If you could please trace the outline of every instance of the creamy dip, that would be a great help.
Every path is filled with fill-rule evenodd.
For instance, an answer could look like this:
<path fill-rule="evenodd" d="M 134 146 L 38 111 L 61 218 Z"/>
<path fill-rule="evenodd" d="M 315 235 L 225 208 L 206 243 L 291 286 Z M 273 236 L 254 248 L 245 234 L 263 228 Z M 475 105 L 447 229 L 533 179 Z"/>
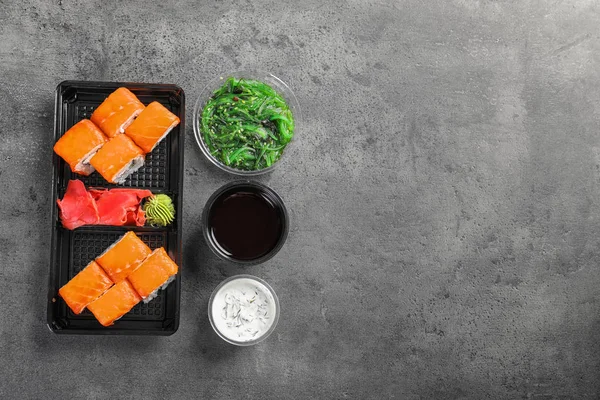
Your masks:
<path fill-rule="evenodd" d="M 260 282 L 247 278 L 240 278 L 229 281 L 221 287 L 214 297 L 212 305 L 212 319 L 216 329 L 224 336 L 232 341 L 245 342 L 255 340 L 264 335 L 274 323 L 276 308 L 275 301 L 268 288 Z"/>

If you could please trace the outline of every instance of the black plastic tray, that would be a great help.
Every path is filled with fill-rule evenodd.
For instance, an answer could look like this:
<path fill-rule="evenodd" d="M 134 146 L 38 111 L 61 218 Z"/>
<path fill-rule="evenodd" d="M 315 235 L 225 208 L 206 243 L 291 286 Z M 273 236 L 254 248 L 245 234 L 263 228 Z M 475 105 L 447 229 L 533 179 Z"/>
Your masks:
<path fill-rule="evenodd" d="M 73 174 L 67 164 L 54 153 L 53 160 L 52 235 L 47 314 L 47 322 L 50 329 L 57 334 L 99 334 L 172 335 L 179 327 L 180 289 L 180 272 L 172 283 L 148 304 L 140 303 L 110 327 L 102 327 L 88 310 L 76 316 L 58 295 L 58 289 L 65 284 L 91 261 L 99 255 L 113 242 L 130 229 L 136 232 L 150 248 L 163 247 L 182 269 L 182 213 L 185 100 L 183 90 L 176 85 L 108 82 L 64 81 L 57 86 L 56 93 L 54 142 L 76 123 L 82 119 L 90 117 L 92 112 L 108 95 L 119 87 L 127 87 L 146 105 L 153 101 L 158 101 L 179 117 L 181 122 L 146 158 L 145 165 L 129 177 L 123 185 L 108 184 L 96 171 L 88 177 Z M 85 226 L 71 231 L 63 228 L 58 215 L 57 199 L 63 197 L 69 179 L 80 179 L 88 187 L 124 187 L 148 189 L 155 193 L 165 193 L 172 197 L 176 208 L 176 219 L 172 225 L 165 228 L 133 227 Z"/>

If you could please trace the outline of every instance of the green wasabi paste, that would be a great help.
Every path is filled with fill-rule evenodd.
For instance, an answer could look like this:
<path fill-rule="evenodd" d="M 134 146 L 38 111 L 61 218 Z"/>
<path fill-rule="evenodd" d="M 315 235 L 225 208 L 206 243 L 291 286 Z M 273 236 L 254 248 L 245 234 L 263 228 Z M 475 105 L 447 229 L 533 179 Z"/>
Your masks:
<path fill-rule="evenodd" d="M 165 194 L 156 194 L 148 199 L 142 207 L 146 214 L 146 222 L 153 226 L 160 226 L 165 227 L 173 222 L 175 215 L 175 209 L 171 198 Z"/>

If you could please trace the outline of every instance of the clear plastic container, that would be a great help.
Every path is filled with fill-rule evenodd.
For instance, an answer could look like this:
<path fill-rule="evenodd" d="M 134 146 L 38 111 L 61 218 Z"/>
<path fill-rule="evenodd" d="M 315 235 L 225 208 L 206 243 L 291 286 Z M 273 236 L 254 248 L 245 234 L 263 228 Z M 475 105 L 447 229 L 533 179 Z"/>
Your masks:
<path fill-rule="evenodd" d="M 254 176 L 264 174 L 273 170 L 279 163 L 295 140 L 302 121 L 300 106 L 293 92 L 288 85 L 279 78 L 273 74 L 259 71 L 237 71 L 223 74 L 210 81 L 201 92 L 195 104 L 193 115 L 193 129 L 195 138 L 197 143 L 205 157 L 213 164 L 222 170 L 235 175 L 244 176 Z M 266 83 L 284 98 L 294 117 L 294 135 L 290 143 L 288 143 L 281 157 L 273 164 L 269 167 L 258 170 L 247 171 L 227 166 L 211 154 L 209 149 L 204 141 L 199 120 L 203 109 L 206 104 L 215 91 L 224 84 L 225 81 L 228 77 L 254 79 Z"/>
<path fill-rule="evenodd" d="M 266 339 L 275 329 L 277 325 L 280 313 L 280 305 L 276 294 L 270 285 L 260 278 L 250 275 L 243 274 L 230 277 L 221 282 L 213 291 L 209 300 L 208 309 L 209 320 L 213 328 L 217 335 L 227 342 L 239 346 L 248 346 L 256 344 Z M 247 324 L 240 327 L 228 328 L 227 323 L 222 320 L 223 306 L 226 305 L 224 296 L 234 290 L 251 286 L 261 291 L 262 296 L 257 296 L 258 302 L 262 301 L 268 311 L 269 318 L 265 324 L 257 318 L 252 320 L 248 325 L 254 322 L 254 326 L 263 327 L 253 338 L 249 333 L 246 339 L 236 339 L 238 332 L 245 332 Z M 257 329 L 253 327 L 250 329 Z"/>

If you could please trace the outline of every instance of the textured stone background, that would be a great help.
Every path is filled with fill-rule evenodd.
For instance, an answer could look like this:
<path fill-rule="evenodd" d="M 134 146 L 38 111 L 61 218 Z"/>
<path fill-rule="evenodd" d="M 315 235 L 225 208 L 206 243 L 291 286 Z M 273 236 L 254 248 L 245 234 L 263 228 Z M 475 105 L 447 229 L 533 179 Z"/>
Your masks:
<path fill-rule="evenodd" d="M 598 398 L 600 394 L 600 142 L 600 10 L 598 1 L 419 1 L 164 1 L 157 2 L 40 1 L 0 2 L 0 187 L 2 191 L 0 214 L 0 398 L 111 398 L 406 399 L 510 399 Z M 49 248 L 50 172 L 55 85 L 65 79 L 178 83 L 186 91 L 188 106 L 185 171 L 185 233 L 181 327 L 169 338 L 54 336 L 45 325 Z M 289 207 L 293 223 L 287 244 L 273 260 L 245 270 L 220 262 L 206 250 L 198 225 L 203 204 L 213 191 L 231 179 L 204 161 L 191 136 L 191 109 L 206 81 L 225 71 L 257 68 L 271 71 L 291 84 L 305 113 L 294 144 L 277 170 L 260 180 L 279 191 Z M 273 285 L 280 297 L 283 317 L 270 340 L 251 348 L 235 348 L 219 340 L 210 328 L 205 311 L 211 290 L 225 277 L 242 271 L 261 276 Z"/>

